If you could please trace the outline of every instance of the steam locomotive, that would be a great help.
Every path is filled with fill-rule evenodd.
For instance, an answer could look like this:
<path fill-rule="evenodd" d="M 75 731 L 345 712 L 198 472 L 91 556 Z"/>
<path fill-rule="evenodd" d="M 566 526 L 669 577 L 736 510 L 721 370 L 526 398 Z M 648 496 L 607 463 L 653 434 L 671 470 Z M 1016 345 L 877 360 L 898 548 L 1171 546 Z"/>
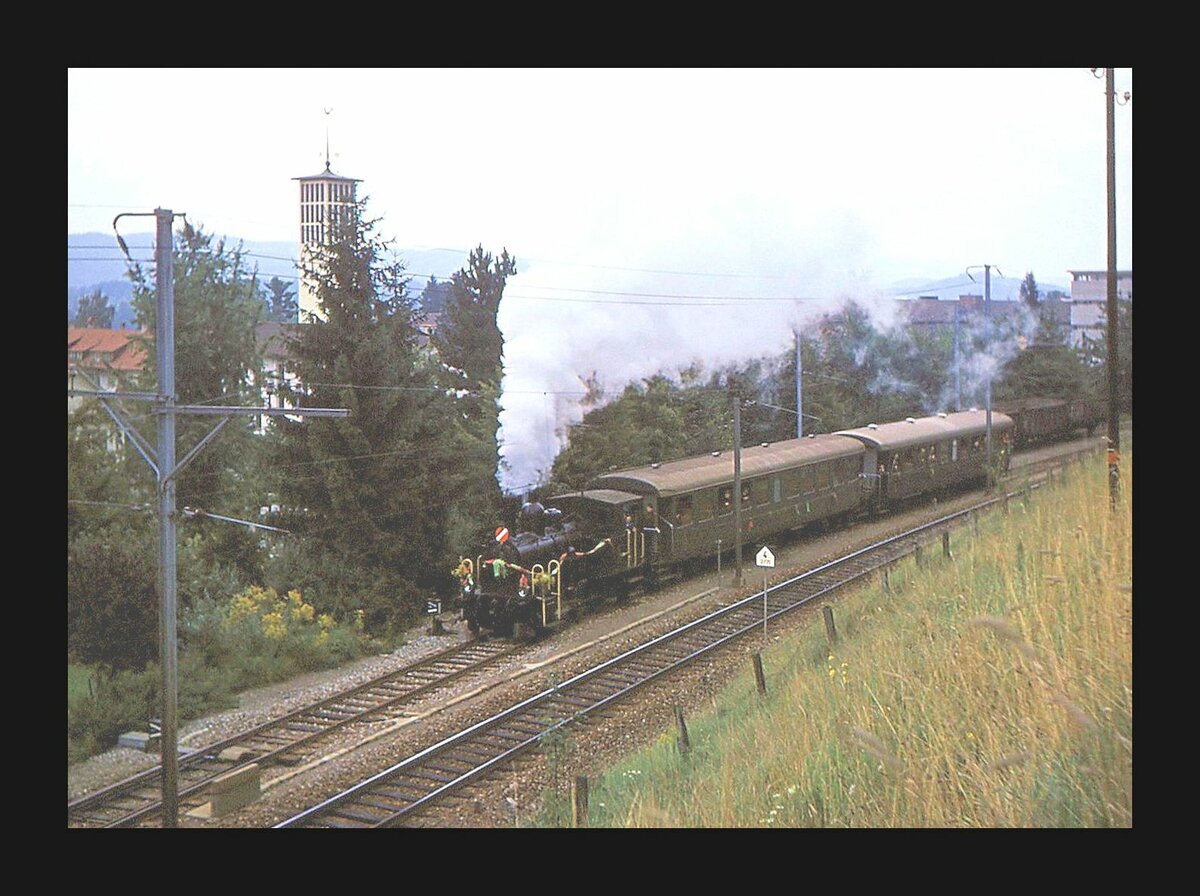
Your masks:
<path fill-rule="evenodd" d="M 858 516 L 881 513 L 902 504 L 985 481 L 990 472 L 1006 471 L 1015 447 L 1062 438 L 1079 429 L 1090 431 L 1103 418 L 1098 403 L 1043 399 L 1009 403 L 992 409 L 990 433 L 993 471 L 988 469 L 987 413 L 979 410 L 940 414 L 741 448 L 739 476 L 735 477 L 733 451 L 718 451 L 669 463 L 659 463 L 595 476 L 582 490 L 523 505 L 513 530 L 497 527 L 494 541 L 471 557 L 463 557 L 454 572 L 459 584 L 457 604 L 471 632 L 487 631 L 503 637 L 536 635 L 561 623 L 575 606 L 587 603 L 603 590 L 652 589 L 693 561 L 734 548 L 739 516 L 744 544 L 762 541 L 777 533 L 822 524 L 839 527 Z M 741 493 L 734 495 L 736 477 Z"/>

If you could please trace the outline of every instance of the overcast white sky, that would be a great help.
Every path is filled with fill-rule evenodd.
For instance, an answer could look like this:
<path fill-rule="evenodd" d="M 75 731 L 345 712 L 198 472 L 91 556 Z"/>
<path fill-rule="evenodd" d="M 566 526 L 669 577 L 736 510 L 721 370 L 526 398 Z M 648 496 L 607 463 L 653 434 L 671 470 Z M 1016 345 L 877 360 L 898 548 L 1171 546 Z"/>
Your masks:
<path fill-rule="evenodd" d="M 511 486 L 532 480 L 554 455 L 557 428 L 571 416 L 578 375 L 598 368 L 610 387 L 696 357 L 715 363 L 782 347 L 807 309 L 849 297 L 892 294 L 899 278 L 943 279 L 987 263 L 1013 278 L 1032 270 L 1039 282 L 1067 285 L 1071 269 L 1103 269 L 1107 266 L 1105 82 L 1086 69 L 76 69 L 68 71 L 68 233 L 111 230 L 115 214 L 172 207 L 208 231 L 253 240 L 298 240 L 297 177 L 324 170 L 327 130 L 334 172 L 357 178 L 382 234 L 401 249 L 450 248 L 465 254 L 474 246 L 515 254 L 518 266 L 500 313 L 506 340 L 505 429 Z M 1116 109 L 1118 268 L 1132 269 L 1132 102 Z M 1132 92 L 1132 70 L 1116 70 L 1116 93 Z"/>

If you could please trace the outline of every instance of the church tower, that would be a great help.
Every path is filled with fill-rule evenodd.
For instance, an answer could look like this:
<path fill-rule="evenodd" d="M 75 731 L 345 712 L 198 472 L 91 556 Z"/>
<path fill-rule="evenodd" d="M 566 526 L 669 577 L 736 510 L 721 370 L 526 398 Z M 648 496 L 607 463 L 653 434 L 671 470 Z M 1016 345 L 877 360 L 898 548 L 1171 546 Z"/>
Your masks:
<path fill-rule="evenodd" d="M 317 175 L 292 178 L 299 182 L 300 237 L 301 271 L 298 300 L 300 322 L 305 323 L 315 319 L 324 319 L 319 309 L 315 284 L 303 271 L 310 267 L 316 250 L 331 245 L 341 223 L 352 221 L 356 202 L 356 185 L 360 180 L 335 174 L 331 171 L 327 136 L 325 170 Z"/>

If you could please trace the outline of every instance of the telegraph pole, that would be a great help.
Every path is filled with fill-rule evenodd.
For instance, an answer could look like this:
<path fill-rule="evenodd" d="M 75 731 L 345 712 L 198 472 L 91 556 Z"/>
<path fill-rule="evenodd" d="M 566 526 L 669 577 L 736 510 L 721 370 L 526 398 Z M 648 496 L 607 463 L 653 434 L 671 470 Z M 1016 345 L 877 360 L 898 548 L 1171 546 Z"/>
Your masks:
<path fill-rule="evenodd" d="M 992 337 L 990 295 L 990 266 L 985 265 L 985 342 L 989 355 L 989 363 L 985 397 L 986 417 L 986 465 L 990 472 L 992 464 L 992 376 L 990 360 L 991 339 Z"/>
<path fill-rule="evenodd" d="M 796 399 L 797 409 L 796 438 L 803 438 L 802 389 L 802 374 L 801 341 L 800 335 L 798 330 L 794 330 L 795 348 L 796 378 Z"/>
<path fill-rule="evenodd" d="M 960 337 L 960 320 L 961 302 L 956 302 L 954 310 L 954 334 L 953 341 L 955 388 L 955 410 L 960 411 L 962 407 L 961 392 L 960 349 L 959 341 Z"/>
<path fill-rule="evenodd" d="M 153 213 L 122 213 L 113 220 L 114 229 L 121 216 L 154 216 L 156 220 L 156 289 L 157 317 L 154 330 L 158 383 L 157 393 L 129 393 L 68 389 L 68 396 L 96 397 L 154 471 L 157 479 L 160 543 L 157 583 L 160 597 L 159 619 L 162 717 L 160 727 L 162 786 L 162 827 L 178 827 L 178 752 L 177 719 L 178 671 L 177 654 L 176 483 L 179 474 L 221 430 L 235 414 L 347 417 L 349 410 L 336 408 L 300 408 L 286 409 L 176 404 L 175 386 L 174 301 L 172 222 L 177 213 L 157 207 Z M 177 463 L 176 458 L 176 418 L 178 414 L 221 416 L 222 420 Z M 119 403 L 120 399 L 151 402 L 156 416 L 157 449 L 151 447 L 134 426 Z M 128 258 L 126 245 L 118 232 L 117 241 Z"/>
<path fill-rule="evenodd" d="M 1114 69 L 1108 67 L 1105 71 L 1106 84 L 1107 176 L 1107 348 L 1106 355 L 1108 387 L 1108 444 L 1107 457 L 1110 491 L 1110 503 L 1114 509 L 1117 505 L 1120 487 L 1119 460 L 1119 417 L 1118 388 L 1119 384 L 1117 275 L 1116 252 L 1115 153 L 1115 102 Z"/>
<path fill-rule="evenodd" d="M 733 394 L 734 460 L 734 477 L 732 501 L 734 509 L 735 537 L 735 570 L 734 585 L 740 587 L 743 583 L 742 560 L 741 492 L 741 419 L 740 415 L 741 395 L 735 387 Z"/>

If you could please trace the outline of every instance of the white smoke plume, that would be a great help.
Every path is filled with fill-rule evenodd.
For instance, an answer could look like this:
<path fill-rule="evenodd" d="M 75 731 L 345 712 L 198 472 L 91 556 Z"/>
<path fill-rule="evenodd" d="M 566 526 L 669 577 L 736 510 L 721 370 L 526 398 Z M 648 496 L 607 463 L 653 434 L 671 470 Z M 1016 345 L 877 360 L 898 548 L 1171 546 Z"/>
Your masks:
<path fill-rule="evenodd" d="M 502 486 L 509 492 L 520 492 L 546 478 L 570 425 L 582 419 L 583 379 L 595 371 L 611 399 L 628 384 L 659 373 L 675 378 L 679 370 L 695 364 L 707 372 L 727 364 L 778 354 L 793 344 L 793 333 L 852 298 L 877 317 L 879 327 L 894 324 L 894 303 L 869 283 L 856 251 L 811 248 L 803 256 L 797 248 L 768 244 L 738 248 L 738 253 L 668 253 L 671 261 L 627 262 L 625 268 L 586 269 L 551 263 L 518 264 L 518 275 L 509 280 L 498 316 L 505 341 L 501 421 Z M 825 239 L 845 239 L 850 246 L 862 235 L 848 225 L 839 230 L 831 227 Z M 744 273 L 756 270 L 775 270 L 771 276 Z M 706 273 L 723 267 L 729 275 Z"/>

